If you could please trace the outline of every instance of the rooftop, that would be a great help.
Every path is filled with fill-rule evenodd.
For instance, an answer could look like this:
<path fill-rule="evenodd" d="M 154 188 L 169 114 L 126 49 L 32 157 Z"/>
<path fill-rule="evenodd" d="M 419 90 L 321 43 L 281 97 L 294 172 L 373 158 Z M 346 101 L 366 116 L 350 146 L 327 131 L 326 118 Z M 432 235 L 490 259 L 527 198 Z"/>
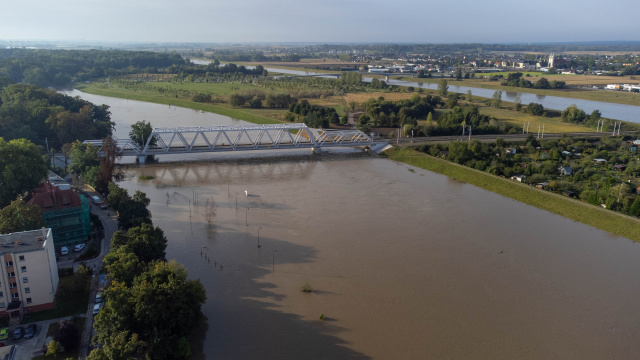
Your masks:
<path fill-rule="evenodd" d="M 0 255 L 7 253 L 13 253 L 37 250 L 44 248 L 47 240 L 46 234 L 47 234 L 52 230 L 48 229 L 34 230 L 0 235 Z"/>
<path fill-rule="evenodd" d="M 82 205 L 79 195 L 70 190 L 62 190 L 48 183 L 41 183 L 30 196 L 28 203 L 31 205 L 38 205 L 44 212 L 77 207 Z"/>

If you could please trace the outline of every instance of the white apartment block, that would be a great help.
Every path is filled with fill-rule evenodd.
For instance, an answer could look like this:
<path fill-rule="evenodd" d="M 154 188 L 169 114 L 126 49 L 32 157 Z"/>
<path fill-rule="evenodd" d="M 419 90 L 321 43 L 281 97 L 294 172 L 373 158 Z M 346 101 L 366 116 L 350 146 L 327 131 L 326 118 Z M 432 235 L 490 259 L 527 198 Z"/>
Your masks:
<path fill-rule="evenodd" d="M 59 282 L 56 259 L 51 229 L 43 229 L 0 235 L 0 316 L 10 316 L 11 324 L 20 321 L 25 311 L 33 312 L 55 308 L 55 294 Z"/>

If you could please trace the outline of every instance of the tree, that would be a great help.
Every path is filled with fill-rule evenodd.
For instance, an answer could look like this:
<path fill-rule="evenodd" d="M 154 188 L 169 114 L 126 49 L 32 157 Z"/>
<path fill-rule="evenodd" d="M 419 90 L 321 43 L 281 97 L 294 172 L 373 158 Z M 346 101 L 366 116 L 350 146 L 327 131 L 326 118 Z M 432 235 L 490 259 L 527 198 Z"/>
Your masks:
<path fill-rule="evenodd" d="M 460 81 L 462 78 L 462 71 L 460 67 L 459 66 L 456 70 L 455 74 L 456 80 Z"/>
<path fill-rule="evenodd" d="M 532 115 L 536 116 L 540 116 L 544 114 L 544 109 L 542 105 L 540 104 L 531 102 L 527 107 L 527 111 Z"/>
<path fill-rule="evenodd" d="M 127 244 L 121 245 L 113 248 L 104 258 L 104 266 L 111 279 L 117 281 L 122 282 L 129 286 L 132 284 L 133 280 L 142 270 L 142 265 L 133 250 Z M 117 233 L 117 242 L 125 242 L 127 237 L 121 231 L 117 231 L 112 238 L 112 243 L 113 243 Z"/>
<path fill-rule="evenodd" d="M 236 107 L 240 107 L 244 105 L 245 104 L 245 100 L 243 96 L 238 94 L 232 94 L 230 97 L 229 102 L 231 106 Z"/>
<path fill-rule="evenodd" d="M 180 339 L 191 332 L 193 324 L 197 323 L 201 316 L 200 308 L 206 299 L 206 292 L 199 280 L 187 280 L 187 272 L 185 268 L 174 261 L 168 262 L 156 262 L 151 265 L 149 270 L 136 278 L 132 287 L 132 302 L 136 304 L 134 316 L 136 324 L 134 328 L 139 330 L 141 337 L 149 344 L 149 355 L 155 359 L 171 359 L 179 348 Z"/>
<path fill-rule="evenodd" d="M 514 100 L 514 110 L 519 111 L 520 111 L 522 107 L 521 100 L 521 94 L 519 93 L 517 93 Z"/>
<path fill-rule="evenodd" d="M 467 92 L 467 100 L 468 102 L 472 102 L 473 100 L 472 96 L 472 92 L 473 91 L 469 90 Z"/>
<path fill-rule="evenodd" d="M 136 201 L 143 203 L 146 207 L 147 206 L 150 204 L 150 200 L 151 199 L 147 198 L 146 193 L 137 190 L 134 194 L 132 198 L 135 202 Z"/>
<path fill-rule="evenodd" d="M 6 142 L 0 136 L 0 207 L 6 206 L 19 196 L 24 195 L 35 188 L 41 180 L 45 179 L 47 175 L 47 168 L 44 159 L 39 152 L 35 145 L 26 139 L 19 139 Z"/>
<path fill-rule="evenodd" d="M 640 196 L 636 195 L 636 196 L 630 208 L 629 213 L 630 215 L 635 216 L 640 216 Z"/>
<path fill-rule="evenodd" d="M 184 358 L 185 351 L 183 338 L 192 331 L 192 326 L 201 319 L 201 306 L 206 299 L 206 293 L 199 280 L 187 280 L 187 272 L 185 268 L 174 261 L 156 261 L 149 264 L 148 270 L 137 276 L 130 287 L 119 281 L 113 281 L 104 293 L 106 302 L 101 311 L 94 319 L 98 342 L 106 344 L 114 340 L 121 332 L 137 333 L 140 341 L 145 343 L 146 357 L 158 360 Z M 126 344 L 126 336 L 115 344 Z"/>
<path fill-rule="evenodd" d="M 110 205 L 115 211 L 119 211 L 121 203 L 125 201 L 130 199 L 129 195 L 127 190 L 122 188 L 115 183 L 111 182 L 108 186 L 108 191 L 107 200 Z"/>
<path fill-rule="evenodd" d="M 262 101 L 258 96 L 254 96 L 250 101 L 249 104 L 251 108 L 261 108 L 262 106 Z"/>
<path fill-rule="evenodd" d="M 150 122 L 143 121 L 139 121 L 131 125 L 131 130 L 129 133 L 130 138 L 141 148 L 144 148 L 151 135 L 153 131 L 152 127 Z M 149 146 L 152 147 L 156 145 L 158 140 L 154 136 L 149 142 Z"/>
<path fill-rule="evenodd" d="M 58 342 L 54 340 L 51 340 L 47 346 L 47 350 L 46 355 L 49 356 L 55 356 L 59 353 L 63 351 L 63 349 L 62 345 Z"/>
<path fill-rule="evenodd" d="M 447 80 L 443 79 L 441 79 L 438 86 L 438 91 L 441 96 L 446 97 L 448 93 L 448 85 Z"/>
<path fill-rule="evenodd" d="M 500 108 L 502 103 L 502 91 L 498 90 L 496 90 L 493 95 L 492 97 L 492 101 L 491 102 L 493 107 Z"/>
<path fill-rule="evenodd" d="M 540 89 L 548 89 L 550 86 L 549 82 L 546 78 L 542 77 L 535 83 L 534 87 Z"/>
<path fill-rule="evenodd" d="M 0 209 L 0 234 L 4 234 L 39 229 L 45 225 L 42 216 L 42 209 L 36 205 L 28 205 L 21 198 L 13 201 L 10 205 Z"/>
<path fill-rule="evenodd" d="M 58 323 L 58 328 L 54 336 L 54 340 L 59 343 L 67 351 L 74 349 L 77 347 L 79 340 L 79 331 L 75 323 L 71 321 L 62 321 Z"/>
<path fill-rule="evenodd" d="M 151 215 L 145 204 L 139 201 L 131 200 L 128 199 L 119 204 L 119 212 L 118 221 L 120 228 L 127 229 L 145 224 L 151 224 Z"/>
<path fill-rule="evenodd" d="M 134 358 L 134 355 L 139 347 L 143 345 L 143 342 L 139 340 L 139 335 L 135 333 L 130 335 L 130 332 L 125 330 L 117 333 L 113 336 L 106 338 L 101 348 L 95 349 L 91 352 L 87 358 L 89 360 L 128 360 Z"/>
<path fill-rule="evenodd" d="M 109 193 L 108 184 L 112 182 L 121 180 L 124 176 L 122 172 L 116 168 L 116 160 L 122 157 L 120 150 L 115 142 L 110 135 L 102 140 L 102 151 L 104 155 L 100 160 L 100 165 L 96 179 L 96 190 L 102 193 Z"/>
<path fill-rule="evenodd" d="M 145 223 L 139 226 L 130 228 L 125 235 L 120 231 L 116 232 L 113 237 L 111 243 L 112 247 L 115 248 L 125 245 L 133 251 L 140 261 L 145 262 L 150 262 L 154 260 L 164 260 L 167 241 L 163 231 L 158 227 L 154 227 L 151 224 Z"/>

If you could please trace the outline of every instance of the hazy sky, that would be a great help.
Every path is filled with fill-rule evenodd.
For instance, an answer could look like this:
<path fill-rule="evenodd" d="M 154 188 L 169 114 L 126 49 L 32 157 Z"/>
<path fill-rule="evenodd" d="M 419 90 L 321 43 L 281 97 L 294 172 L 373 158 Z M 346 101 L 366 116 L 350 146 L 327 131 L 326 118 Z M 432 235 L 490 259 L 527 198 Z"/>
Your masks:
<path fill-rule="evenodd" d="M 410 42 L 428 43 L 449 42 L 539 42 L 640 40 L 640 0 L 597 1 L 593 0 L 539 0 L 535 1 L 501 0 L 480 1 L 476 0 L 443 1 L 423 0 L 387 1 L 377 0 L 274 0 L 268 2 L 257 0 L 59 0 L 55 1 L 33 0 L 0 0 L 0 39 L 11 40 L 23 39 L 56 40 L 174 42 Z"/>

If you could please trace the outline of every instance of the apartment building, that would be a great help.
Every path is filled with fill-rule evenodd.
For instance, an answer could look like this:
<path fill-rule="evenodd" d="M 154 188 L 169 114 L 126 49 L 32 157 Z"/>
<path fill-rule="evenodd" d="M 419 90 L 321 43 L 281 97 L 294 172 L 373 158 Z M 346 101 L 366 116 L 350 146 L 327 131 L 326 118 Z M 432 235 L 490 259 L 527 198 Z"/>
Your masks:
<path fill-rule="evenodd" d="M 20 321 L 25 311 L 33 312 L 55 308 L 55 294 L 59 281 L 52 233 L 51 229 L 43 229 L 0 235 L 0 316 L 10 316 L 10 323 L 16 323 Z"/>

